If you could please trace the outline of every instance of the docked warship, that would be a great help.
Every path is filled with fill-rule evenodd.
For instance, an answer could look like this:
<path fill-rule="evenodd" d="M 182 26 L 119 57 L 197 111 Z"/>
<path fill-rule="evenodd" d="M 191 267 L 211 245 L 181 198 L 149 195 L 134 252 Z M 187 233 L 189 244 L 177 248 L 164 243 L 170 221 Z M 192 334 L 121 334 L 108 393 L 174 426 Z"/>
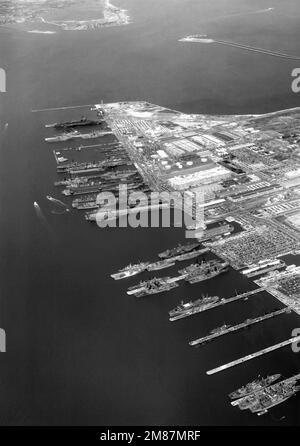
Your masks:
<path fill-rule="evenodd" d="M 98 125 L 102 125 L 102 127 L 105 123 L 105 121 L 101 120 L 92 120 L 87 118 L 83 116 L 81 119 L 68 121 L 57 123 L 49 124 L 44 127 L 49 128 L 54 128 L 58 130 L 63 129 L 75 127 L 89 126 Z"/>
<path fill-rule="evenodd" d="M 131 264 L 120 270 L 116 273 L 110 275 L 114 280 L 118 280 L 130 277 L 138 274 L 146 270 L 148 265 L 149 265 L 149 262 L 140 262 L 140 263 L 133 265 Z"/>
<path fill-rule="evenodd" d="M 179 244 L 177 247 L 170 249 L 167 250 L 157 255 L 160 257 L 158 258 L 165 259 L 173 257 L 190 252 L 194 250 L 200 246 L 200 243 L 192 243 L 184 245 Z"/>
<path fill-rule="evenodd" d="M 127 292 L 128 295 L 133 295 L 137 297 L 142 297 L 163 292 L 168 291 L 178 286 L 177 282 L 178 278 L 165 277 L 163 278 L 154 278 L 147 281 L 141 282 L 139 284 L 129 288 Z"/>
<path fill-rule="evenodd" d="M 211 335 L 219 335 L 227 331 L 231 326 L 230 324 L 223 324 L 222 326 L 212 329 L 210 332 Z"/>
<path fill-rule="evenodd" d="M 45 138 L 45 141 L 49 143 L 55 142 L 59 142 L 71 140 L 76 138 L 87 139 L 93 139 L 105 136 L 111 134 L 111 131 L 100 131 L 102 130 L 92 131 L 93 132 L 87 134 L 81 133 L 76 130 L 69 131 L 68 132 L 66 128 L 66 132 L 60 135 L 53 137 L 49 137 Z"/>
<path fill-rule="evenodd" d="M 275 375 L 266 376 L 268 377 L 264 378 L 257 379 L 229 394 L 230 399 L 234 400 L 237 399 L 245 397 L 250 394 L 257 391 L 262 389 L 268 386 L 279 379 L 280 379 L 281 375 L 282 374 L 273 374 Z"/>
<path fill-rule="evenodd" d="M 190 301 L 185 303 L 182 301 L 180 305 L 170 311 L 169 312 L 169 321 L 173 321 L 187 317 L 197 313 L 199 313 L 208 309 L 220 300 L 219 296 L 204 296 L 194 301 Z"/>
<path fill-rule="evenodd" d="M 180 275 L 185 276 L 185 280 L 192 284 L 195 283 L 210 279 L 228 271 L 230 265 L 226 262 L 222 262 L 217 260 L 210 260 L 210 261 L 192 264 L 183 269 L 178 271 Z"/>
<path fill-rule="evenodd" d="M 240 410 L 249 410 L 259 416 L 266 414 L 270 409 L 286 401 L 295 395 L 300 390 L 300 386 L 296 385 L 299 378 L 299 374 L 297 377 L 288 379 L 272 385 L 266 387 L 256 392 L 252 393 L 244 398 L 239 399 L 236 403 Z M 235 402 L 231 403 L 234 404 Z"/>
<path fill-rule="evenodd" d="M 162 270 L 163 269 L 168 268 L 175 265 L 175 261 L 173 261 L 169 259 L 164 259 L 166 260 L 159 261 L 152 263 L 151 263 L 147 266 L 147 270 L 150 271 Z"/>

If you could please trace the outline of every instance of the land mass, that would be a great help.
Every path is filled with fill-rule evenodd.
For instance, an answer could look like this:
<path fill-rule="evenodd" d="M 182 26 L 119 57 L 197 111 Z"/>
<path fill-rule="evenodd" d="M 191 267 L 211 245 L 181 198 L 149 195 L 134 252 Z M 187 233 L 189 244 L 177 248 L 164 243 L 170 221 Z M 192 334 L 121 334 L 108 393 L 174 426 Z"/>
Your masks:
<path fill-rule="evenodd" d="M 0 25 L 17 24 L 38 23 L 51 25 L 59 28 L 65 31 L 76 30 L 91 30 L 106 26 L 114 26 L 127 25 L 130 20 L 126 10 L 117 7 L 113 5 L 107 0 L 88 0 L 84 1 L 72 0 L 35 0 L 31 1 L 11 0 L 13 1 L 2 2 L 0 6 Z"/>

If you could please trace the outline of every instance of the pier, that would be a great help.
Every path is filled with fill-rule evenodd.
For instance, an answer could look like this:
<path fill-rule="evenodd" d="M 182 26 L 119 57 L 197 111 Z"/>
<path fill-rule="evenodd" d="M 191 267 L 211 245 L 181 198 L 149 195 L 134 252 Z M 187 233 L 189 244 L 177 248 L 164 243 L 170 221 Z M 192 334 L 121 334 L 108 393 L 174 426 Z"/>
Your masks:
<path fill-rule="evenodd" d="M 272 352 L 279 349 L 294 343 L 299 343 L 300 341 L 300 336 L 296 336 L 284 341 L 251 354 L 226 364 L 210 370 L 205 373 L 208 375 L 212 375 L 233 367 L 243 363 L 264 355 Z"/>
<path fill-rule="evenodd" d="M 214 308 L 228 304 L 239 300 L 246 299 L 251 296 L 259 293 L 264 291 L 266 291 L 260 288 L 259 288 L 254 290 L 243 293 L 227 299 L 222 299 L 214 304 L 210 306 L 204 310 L 202 311 L 207 311 Z"/>
<path fill-rule="evenodd" d="M 189 342 L 189 346 L 198 346 L 207 342 L 212 341 L 220 337 L 240 330 L 249 327 L 253 325 L 286 313 L 290 311 L 289 308 L 284 308 L 258 317 L 256 318 L 247 320 L 237 325 L 228 328 L 218 333 L 214 333 L 209 335 Z"/>

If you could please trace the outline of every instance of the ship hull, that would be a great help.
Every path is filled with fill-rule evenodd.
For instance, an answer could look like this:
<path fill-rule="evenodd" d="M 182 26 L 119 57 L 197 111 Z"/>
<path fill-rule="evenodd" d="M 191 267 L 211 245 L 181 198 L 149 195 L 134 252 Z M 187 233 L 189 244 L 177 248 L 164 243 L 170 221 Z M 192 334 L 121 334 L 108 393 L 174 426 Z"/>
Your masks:
<path fill-rule="evenodd" d="M 165 269 L 175 265 L 175 262 L 169 262 L 162 265 L 159 265 L 155 266 L 149 265 L 147 268 L 148 271 L 155 271 Z"/>
<path fill-rule="evenodd" d="M 144 268 L 142 269 L 129 272 L 123 272 L 112 274 L 111 273 L 111 277 L 115 280 L 119 280 L 131 277 L 136 275 L 144 271 Z"/>
<path fill-rule="evenodd" d="M 154 290 L 149 291 L 145 289 L 143 289 L 137 292 L 133 293 L 135 296 L 139 298 L 148 296 L 158 294 L 165 292 L 167 292 L 179 286 L 177 283 L 170 283 L 167 288 L 160 289 L 153 291 Z"/>
<path fill-rule="evenodd" d="M 177 261 L 183 261 L 193 259 L 201 255 L 206 252 L 208 251 L 206 250 L 199 250 L 201 251 L 197 251 L 186 253 L 187 254 L 182 254 L 177 257 L 176 258 Z"/>
<path fill-rule="evenodd" d="M 261 391 L 265 388 L 269 386 L 280 378 L 281 376 L 280 374 L 276 374 L 266 378 L 267 380 L 264 385 L 257 386 L 257 388 L 254 387 L 248 391 L 244 391 L 244 394 L 243 391 L 245 389 L 241 389 L 241 391 L 238 390 L 229 394 L 230 399 L 234 400 L 236 400 L 231 402 L 232 405 L 236 405 L 239 403 L 240 399 L 241 401 L 248 396 L 256 392 L 260 392 Z"/>
<path fill-rule="evenodd" d="M 229 268 L 227 266 L 226 268 L 213 274 L 211 274 L 204 276 L 187 277 L 184 279 L 187 281 L 191 284 L 193 284 L 208 280 L 209 280 L 222 274 L 226 272 L 228 272 Z"/>
<path fill-rule="evenodd" d="M 272 408 L 283 403 L 288 400 L 294 396 L 295 396 L 295 393 L 292 393 L 292 394 L 288 396 L 283 399 L 272 404 L 263 410 L 253 410 L 253 413 L 255 413 L 259 416 L 261 416 L 267 413 Z"/>
<path fill-rule="evenodd" d="M 174 250 L 169 253 L 167 252 L 163 252 L 159 254 L 158 253 L 158 257 L 162 259 L 166 259 L 178 256 L 189 253 L 201 245 L 199 243 L 188 246 L 179 248 L 178 247 L 178 251 Z"/>
<path fill-rule="evenodd" d="M 205 311 L 214 305 L 216 303 L 211 303 L 213 304 L 208 304 L 204 306 L 197 308 L 194 309 L 186 313 L 179 314 L 174 316 L 170 316 L 169 321 L 173 322 L 174 321 L 188 317 L 202 312 Z"/>

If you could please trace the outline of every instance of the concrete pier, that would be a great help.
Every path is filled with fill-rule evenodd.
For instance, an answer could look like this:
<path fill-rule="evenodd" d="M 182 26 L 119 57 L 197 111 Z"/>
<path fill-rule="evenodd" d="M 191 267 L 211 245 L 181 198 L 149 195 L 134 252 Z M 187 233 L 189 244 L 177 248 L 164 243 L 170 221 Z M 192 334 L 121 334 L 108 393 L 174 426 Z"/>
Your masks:
<path fill-rule="evenodd" d="M 215 333 L 189 342 L 189 345 L 193 346 L 197 346 L 207 342 L 209 342 L 215 339 L 220 337 L 245 328 L 272 318 L 288 312 L 291 311 L 287 308 L 284 308 L 258 317 L 250 320 L 245 321 L 237 325 L 230 327 L 227 329 L 219 333 Z"/>
<path fill-rule="evenodd" d="M 251 296 L 259 293 L 264 291 L 263 289 L 259 288 L 257 289 L 240 294 L 227 299 L 222 299 L 218 302 L 217 302 L 205 310 L 203 311 L 205 311 L 221 306 L 240 300 L 245 299 Z"/>
<path fill-rule="evenodd" d="M 272 346 L 266 348 L 254 353 L 238 359 L 229 363 L 226 364 L 213 369 L 206 372 L 207 375 L 212 375 L 220 372 L 235 366 L 251 360 L 264 355 L 291 344 L 300 342 L 300 336 L 297 336 L 281 342 Z"/>

